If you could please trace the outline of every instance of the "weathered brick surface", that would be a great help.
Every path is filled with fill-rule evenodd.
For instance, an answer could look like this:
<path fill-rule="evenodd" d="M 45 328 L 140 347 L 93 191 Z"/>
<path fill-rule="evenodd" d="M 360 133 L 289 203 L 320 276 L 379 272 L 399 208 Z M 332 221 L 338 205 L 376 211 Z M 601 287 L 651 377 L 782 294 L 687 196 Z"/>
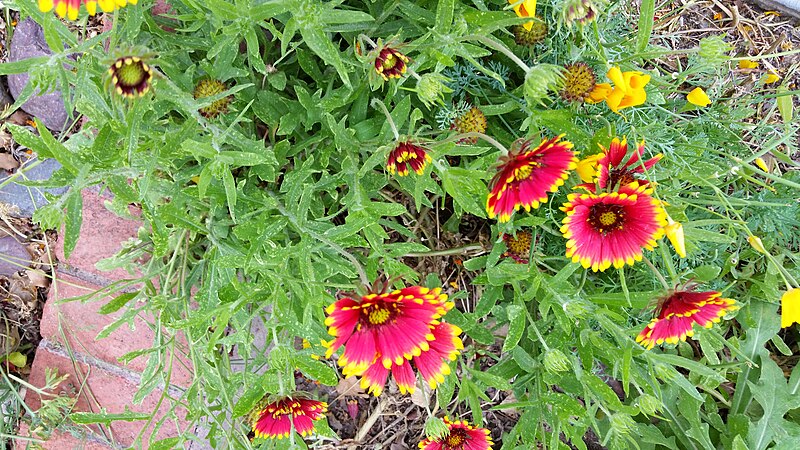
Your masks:
<path fill-rule="evenodd" d="M 40 331 L 44 338 L 68 346 L 73 350 L 102 360 L 111 364 L 124 365 L 118 360 L 122 356 L 133 351 L 149 348 L 153 346 L 155 334 L 148 323 L 137 317 L 133 322 L 135 329 L 131 329 L 127 323 L 122 325 L 105 338 L 97 340 L 97 334 L 123 314 L 120 311 L 106 315 L 98 313 L 99 309 L 111 300 L 110 296 L 85 302 L 73 301 L 64 303 L 59 301 L 92 293 L 100 288 L 66 275 L 59 275 L 52 285 L 44 308 Z M 192 374 L 184 357 L 176 356 L 169 383 L 185 387 L 191 383 Z M 141 373 L 146 366 L 149 355 L 144 355 L 131 361 L 126 367 Z"/>
<path fill-rule="evenodd" d="M 115 254 L 119 251 L 123 242 L 136 235 L 141 222 L 137 220 L 133 220 L 119 217 L 107 209 L 104 204 L 106 199 L 96 192 L 86 189 L 83 193 L 83 212 L 80 236 L 73 251 L 68 259 L 64 257 L 64 245 L 63 232 L 59 238 L 56 248 L 56 255 L 60 262 L 98 276 L 118 280 L 132 277 L 128 272 L 121 268 L 106 272 L 98 270 L 94 265 L 99 261 Z"/>
<path fill-rule="evenodd" d="M 35 443 L 48 450 L 114 450 L 110 445 L 103 443 L 102 438 L 93 434 L 87 433 L 77 437 L 67 432 L 55 431 L 50 436 L 45 442 L 37 441 Z M 14 442 L 14 450 L 26 450 L 33 447 L 34 442 L 22 439 L 16 439 Z M 18 434 L 19 436 L 30 437 L 30 430 L 27 424 L 21 424 Z"/>
<path fill-rule="evenodd" d="M 59 394 L 73 396 L 77 401 L 73 411 L 88 412 L 100 412 L 103 408 L 109 413 L 124 413 L 127 409 L 136 412 L 150 413 L 156 410 L 155 417 L 158 422 L 168 411 L 170 402 L 166 400 L 157 408 L 162 391 L 157 389 L 143 400 L 142 404 L 134 404 L 133 399 L 138 387 L 138 374 L 106 367 L 75 361 L 67 355 L 61 353 L 60 349 L 52 350 L 46 346 L 40 346 L 33 364 L 29 383 L 38 387 L 45 386 L 45 368 L 56 369 L 59 374 L 68 374 L 69 378 L 58 387 Z M 143 441 L 147 442 L 153 433 L 155 424 L 146 425 L 146 421 L 125 422 L 115 421 L 101 430 L 95 429 L 95 433 L 106 435 L 115 446 L 128 447 L 134 445 L 136 438 L 144 428 Z M 178 435 L 179 430 L 174 420 L 167 420 L 155 435 L 158 440 Z M 41 405 L 40 396 L 30 389 L 26 396 L 26 404 L 36 411 Z M 185 411 L 179 409 L 175 414 L 179 423 L 185 415 Z M 146 444 L 140 448 L 147 448 Z"/>

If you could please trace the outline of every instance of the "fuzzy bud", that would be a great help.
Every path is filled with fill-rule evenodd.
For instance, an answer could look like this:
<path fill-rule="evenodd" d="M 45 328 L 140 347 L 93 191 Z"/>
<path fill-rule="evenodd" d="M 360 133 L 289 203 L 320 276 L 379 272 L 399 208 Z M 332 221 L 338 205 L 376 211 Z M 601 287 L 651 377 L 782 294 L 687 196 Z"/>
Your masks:
<path fill-rule="evenodd" d="M 564 353 L 557 349 L 551 348 L 544 353 L 544 368 L 550 373 L 556 373 L 568 371 L 570 369 L 571 365 L 569 358 Z"/>
<path fill-rule="evenodd" d="M 450 431 L 447 425 L 442 419 L 432 416 L 426 421 L 424 428 L 426 437 L 432 440 L 439 440 L 444 439 L 448 435 Z"/>
<path fill-rule="evenodd" d="M 616 413 L 611 416 L 610 419 L 611 428 L 612 432 L 620 436 L 629 435 L 635 426 L 635 422 L 630 415 L 622 413 Z"/>
<path fill-rule="evenodd" d="M 536 104 L 542 104 L 544 99 L 548 97 L 548 91 L 557 91 L 563 82 L 563 67 L 549 64 L 540 64 L 531 68 L 526 75 L 524 86 L 524 92 L 525 98 L 529 106 Z"/>
<path fill-rule="evenodd" d="M 416 89 L 418 97 L 428 108 L 435 104 L 443 104 L 444 98 L 444 94 L 452 92 L 450 88 L 445 85 L 445 82 L 449 81 L 447 78 L 439 74 L 429 73 L 421 76 L 421 77 L 417 83 Z"/>
<path fill-rule="evenodd" d="M 637 398 L 636 404 L 640 411 L 647 416 L 654 416 L 661 408 L 663 406 L 661 401 L 654 396 L 647 394 L 643 394 Z"/>
<path fill-rule="evenodd" d="M 717 67 L 728 61 L 729 57 L 728 55 L 734 48 L 728 43 L 724 41 L 721 35 L 712 36 L 706 37 L 700 40 L 699 49 L 696 60 L 700 65 L 710 67 Z"/>
<path fill-rule="evenodd" d="M 564 22 L 569 26 L 572 26 L 575 22 L 585 25 L 589 23 L 595 19 L 597 15 L 597 6 L 593 0 L 567 0 L 564 4 L 562 12 L 564 18 Z"/>

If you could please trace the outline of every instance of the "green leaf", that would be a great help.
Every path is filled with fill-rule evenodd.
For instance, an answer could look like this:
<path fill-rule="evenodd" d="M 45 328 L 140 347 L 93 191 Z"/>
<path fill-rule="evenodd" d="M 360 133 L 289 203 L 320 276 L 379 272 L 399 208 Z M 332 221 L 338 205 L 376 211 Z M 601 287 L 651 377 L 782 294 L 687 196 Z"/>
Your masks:
<path fill-rule="evenodd" d="M 792 122 L 793 114 L 793 95 L 788 90 L 784 82 L 776 90 L 777 97 L 776 100 L 778 108 L 784 123 L 788 125 Z"/>
<path fill-rule="evenodd" d="M 338 50 L 333 44 L 330 38 L 319 28 L 315 25 L 301 28 L 300 32 L 306 45 L 320 57 L 325 64 L 331 65 L 335 68 L 341 79 L 346 86 L 350 87 L 351 83 L 348 76 L 348 72 L 341 58 Z"/>
<path fill-rule="evenodd" d="M 636 44 L 636 52 L 643 52 L 647 47 L 654 24 L 655 6 L 655 0 L 641 0 L 640 13 L 638 24 L 638 30 Z"/>
<path fill-rule="evenodd" d="M 178 437 L 172 437 L 170 438 L 163 439 L 152 443 L 149 447 L 150 450 L 169 450 L 177 448 L 181 448 L 180 443 L 182 438 Z"/>
<path fill-rule="evenodd" d="M 114 421 L 128 421 L 126 422 L 142 421 L 150 419 L 151 414 L 128 411 L 126 406 L 126 412 L 113 414 L 111 413 L 100 413 L 74 412 L 70 413 L 69 417 L 75 424 L 93 424 L 98 423 L 105 424 L 109 424 Z"/>
<path fill-rule="evenodd" d="M 486 174 L 482 171 L 466 169 L 458 167 L 451 167 L 441 173 L 442 183 L 445 190 L 463 210 L 481 218 L 486 218 L 485 210 L 482 202 L 485 198 L 487 191 L 486 185 L 480 179 Z"/>
<path fill-rule="evenodd" d="M 64 252 L 65 258 L 69 258 L 69 256 L 74 249 L 80 236 L 80 231 L 82 223 L 82 217 L 83 197 L 79 190 L 72 189 L 68 195 L 66 205 L 66 218 L 64 242 Z"/>
<path fill-rule="evenodd" d="M 480 381 L 486 385 L 492 387 L 502 390 L 512 390 L 512 385 L 507 380 L 499 376 L 486 372 L 470 369 L 470 373 L 472 374 L 473 378 Z"/>
<path fill-rule="evenodd" d="M 310 357 L 303 355 L 299 355 L 293 359 L 299 370 L 312 379 L 316 380 L 325 385 L 334 386 L 338 384 L 339 380 L 336 370 L 324 363 L 310 358 Z"/>
<path fill-rule="evenodd" d="M 445 33 L 451 31 L 451 27 L 453 20 L 455 0 L 439 0 L 437 6 L 437 12 L 436 16 L 435 29 L 441 33 Z"/>
<path fill-rule="evenodd" d="M 130 301 L 138 296 L 140 292 L 133 292 L 129 293 L 125 293 L 118 296 L 111 300 L 100 308 L 98 311 L 101 314 L 107 314 L 112 313 L 117 311 L 124 306 Z"/>
<path fill-rule="evenodd" d="M 242 417 L 249 413 L 256 405 L 269 391 L 269 385 L 266 381 L 269 379 L 275 378 L 275 375 L 267 373 L 260 376 L 259 378 L 252 380 L 253 382 L 248 384 L 248 387 L 235 405 L 232 412 L 234 418 Z"/>
<path fill-rule="evenodd" d="M 516 347 L 520 340 L 527 324 L 527 318 L 523 307 L 519 305 L 513 304 L 506 307 L 506 312 L 510 322 L 508 333 L 503 345 L 502 352 L 505 353 Z"/>

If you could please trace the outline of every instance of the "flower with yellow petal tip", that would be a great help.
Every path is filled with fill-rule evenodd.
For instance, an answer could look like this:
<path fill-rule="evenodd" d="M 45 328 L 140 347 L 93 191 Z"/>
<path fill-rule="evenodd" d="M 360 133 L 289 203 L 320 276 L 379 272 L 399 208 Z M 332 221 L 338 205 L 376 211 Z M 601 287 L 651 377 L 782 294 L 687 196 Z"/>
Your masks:
<path fill-rule="evenodd" d="M 655 316 L 636 338 L 636 342 L 640 343 L 648 349 L 652 349 L 655 345 L 668 344 L 675 344 L 693 336 L 693 325 L 697 324 L 705 328 L 711 328 L 714 323 L 718 323 L 727 313 L 739 309 L 734 300 L 721 297 L 721 293 L 712 291 L 704 292 L 693 292 L 691 287 L 685 287 L 684 290 L 676 290 L 672 292 L 665 298 L 660 299 L 655 312 Z"/>
<path fill-rule="evenodd" d="M 518 16 L 522 18 L 535 17 L 536 0 L 509 0 L 509 4 L 513 5 L 513 9 Z M 533 21 L 530 21 L 523 24 L 524 28 L 529 31 L 533 28 Z"/>
<path fill-rule="evenodd" d="M 638 71 L 630 71 L 622 72 L 619 67 L 612 67 L 606 74 L 609 79 L 613 82 L 614 86 L 612 90 L 605 99 L 608 106 L 613 112 L 617 112 L 622 109 L 629 107 L 637 106 L 645 103 L 646 99 L 646 93 L 644 89 L 651 79 L 650 75 L 644 74 Z"/>
<path fill-rule="evenodd" d="M 443 421 L 447 428 L 447 433 L 442 436 L 430 436 L 418 443 L 419 450 L 491 450 L 493 445 L 489 430 L 471 425 L 465 421 L 452 421 L 446 416 Z"/>
<path fill-rule="evenodd" d="M 138 0 L 38 0 L 38 6 L 41 12 L 48 12 L 54 9 L 56 13 L 59 17 L 66 18 L 70 20 L 76 20 L 78 17 L 81 3 L 85 4 L 88 15 L 96 15 L 98 3 L 102 12 L 112 12 L 119 8 L 125 7 L 128 3 L 132 4 L 136 4 Z"/>
<path fill-rule="evenodd" d="M 710 105 L 711 101 L 705 91 L 699 87 L 695 87 L 687 96 L 687 101 L 692 104 L 697 106 L 704 107 Z"/>
<path fill-rule="evenodd" d="M 606 154 L 603 153 L 596 153 L 578 161 L 575 169 L 581 179 L 585 183 L 594 183 L 597 176 L 598 161 Z"/>
<path fill-rule="evenodd" d="M 757 62 L 750 60 L 740 60 L 737 66 L 741 69 L 754 69 L 758 68 L 759 64 Z"/>
<path fill-rule="evenodd" d="M 790 326 L 796 322 L 800 324 L 800 288 L 793 288 L 782 295 L 781 302 L 781 327 L 785 328 Z"/>
<path fill-rule="evenodd" d="M 423 173 L 427 163 L 431 161 L 431 157 L 427 153 L 425 148 L 415 144 L 410 141 L 399 142 L 389 154 L 387 162 L 387 170 L 392 174 L 397 173 L 398 176 L 406 176 L 412 171 L 420 175 Z"/>
<path fill-rule="evenodd" d="M 280 439 L 287 438 L 293 430 L 303 436 L 311 434 L 314 430 L 314 422 L 323 418 L 327 409 L 327 404 L 319 401 L 297 397 L 285 397 L 275 400 L 265 397 L 248 416 L 251 427 L 256 436 L 260 438 L 275 438 Z"/>
<path fill-rule="evenodd" d="M 781 79 L 779 75 L 774 71 L 770 70 L 763 78 L 764 85 L 765 84 L 772 84 L 777 82 Z"/>
<path fill-rule="evenodd" d="M 111 66 L 108 71 L 113 85 L 116 92 L 123 97 L 130 98 L 140 97 L 146 94 L 150 87 L 153 76 L 153 72 L 151 68 L 141 57 L 135 56 L 125 56 L 117 59 Z"/>
<path fill-rule="evenodd" d="M 678 254 L 682 258 L 686 258 L 686 252 L 683 228 L 682 224 L 673 220 L 671 217 L 667 216 L 668 223 L 664 230 L 667 237 Z"/>

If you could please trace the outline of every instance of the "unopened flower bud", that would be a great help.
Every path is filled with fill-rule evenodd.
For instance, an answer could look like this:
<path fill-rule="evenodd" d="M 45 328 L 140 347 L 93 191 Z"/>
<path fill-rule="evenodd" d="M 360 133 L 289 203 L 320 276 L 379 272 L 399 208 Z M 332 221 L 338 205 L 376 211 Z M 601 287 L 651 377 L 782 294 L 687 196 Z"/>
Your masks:
<path fill-rule="evenodd" d="M 617 413 L 612 415 L 610 419 L 611 428 L 612 432 L 618 435 L 626 435 L 630 434 L 632 430 L 635 426 L 635 422 L 630 415 L 622 413 Z"/>
<path fill-rule="evenodd" d="M 760 238 L 754 235 L 752 235 L 748 237 L 748 241 L 751 246 L 755 250 L 760 253 L 764 254 L 768 254 Z"/>
<path fill-rule="evenodd" d="M 447 425 L 442 419 L 432 416 L 426 421 L 424 429 L 426 437 L 432 440 L 439 440 L 444 439 L 448 435 L 450 430 Z"/>
<path fill-rule="evenodd" d="M 429 73 L 421 76 L 421 77 L 417 83 L 416 89 L 418 97 L 426 106 L 430 107 L 434 104 L 443 104 L 444 94 L 452 92 L 452 90 L 444 84 L 449 79 L 439 74 Z"/>
<path fill-rule="evenodd" d="M 569 370 L 571 366 L 570 361 L 564 353 L 557 349 L 552 348 L 547 350 L 544 356 L 544 366 L 546 370 L 551 373 L 557 373 Z"/>
<path fill-rule="evenodd" d="M 663 406 L 661 401 L 657 398 L 651 395 L 647 394 L 642 394 L 637 400 L 637 405 L 640 411 L 647 416 L 652 416 L 656 414 L 661 408 Z"/>

